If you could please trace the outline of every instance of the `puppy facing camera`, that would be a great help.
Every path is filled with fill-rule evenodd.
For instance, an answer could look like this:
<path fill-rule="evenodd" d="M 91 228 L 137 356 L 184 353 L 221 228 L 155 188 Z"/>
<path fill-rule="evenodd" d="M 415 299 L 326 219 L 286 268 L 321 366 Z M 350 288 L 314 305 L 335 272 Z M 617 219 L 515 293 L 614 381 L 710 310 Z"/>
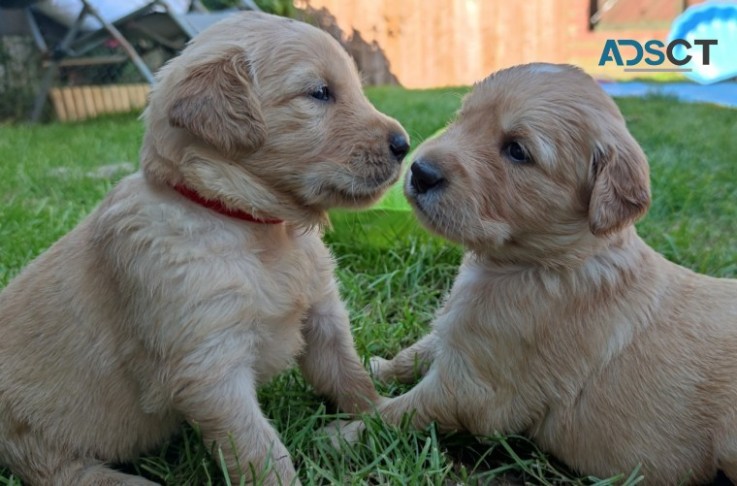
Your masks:
<path fill-rule="evenodd" d="M 379 405 L 383 420 L 397 425 L 408 412 L 417 428 L 435 422 L 444 430 L 463 429 L 479 435 L 520 432 L 582 474 L 607 477 L 632 471 L 638 464 L 647 484 L 698 484 L 711 480 L 720 470 L 737 482 L 737 281 L 700 275 L 666 260 L 639 238 L 633 223 L 647 212 L 651 200 L 647 159 L 626 126 L 617 106 L 590 76 L 568 65 L 530 64 L 503 70 L 478 83 L 466 98 L 456 120 L 438 137 L 421 144 L 405 178 L 405 192 L 419 220 L 431 231 L 464 246 L 468 250 L 446 302 L 434 320 L 431 333 L 390 360 L 373 358 L 372 371 L 381 380 L 413 381 L 418 369 L 425 375 L 411 391 Z M 344 436 L 355 441 L 362 424 L 356 421 L 341 428 Z"/>
<path fill-rule="evenodd" d="M 321 239 L 321 228 L 331 207 L 363 207 L 377 200 L 399 177 L 400 163 L 409 148 L 408 136 L 398 122 L 378 112 L 364 96 L 355 64 L 337 42 L 327 34 L 307 24 L 259 13 L 237 13 L 203 32 L 159 72 L 145 115 L 146 130 L 141 151 L 141 170 L 121 181 L 86 219 L 25 268 L 0 295 L 0 462 L 29 484 L 97 485 L 153 483 L 109 468 L 106 464 L 132 460 L 170 437 L 184 420 L 198 426 L 206 443 L 218 445 L 232 481 L 261 481 L 268 485 L 299 483 L 289 453 L 257 403 L 256 387 L 297 361 L 312 387 L 350 414 L 370 409 L 380 400 L 355 350 L 346 310 L 338 294 L 333 258 Z"/>

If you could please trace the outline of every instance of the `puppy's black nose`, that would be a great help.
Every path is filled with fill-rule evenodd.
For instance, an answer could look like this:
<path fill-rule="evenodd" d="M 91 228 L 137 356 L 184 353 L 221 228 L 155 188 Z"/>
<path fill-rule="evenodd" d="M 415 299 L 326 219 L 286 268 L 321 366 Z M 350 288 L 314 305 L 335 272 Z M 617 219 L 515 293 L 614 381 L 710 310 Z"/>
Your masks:
<path fill-rule="evenodd" d="M 392 133 L 389 138 L 389 145 L 391 152 L 398 161 L 402 161 L 409 151 L 410 147 L 409 143 L 405 136 L 399 133 Z"/>
<path fill-rule="evenodd" d="M 412 177 L 411 178 L 411 183 L 418 194 L 423 194 L 440 185 L 445 179 L 442 173 L 439 169 L 423 159 L 419 159 L 412 163 L 411 168 Z"/>

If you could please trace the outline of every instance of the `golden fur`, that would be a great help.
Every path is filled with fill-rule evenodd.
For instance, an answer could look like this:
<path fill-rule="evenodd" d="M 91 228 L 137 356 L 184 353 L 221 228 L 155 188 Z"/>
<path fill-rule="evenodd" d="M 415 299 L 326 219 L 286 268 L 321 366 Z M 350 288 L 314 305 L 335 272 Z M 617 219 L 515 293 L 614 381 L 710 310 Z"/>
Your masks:
<path fill-rule="evenodd" d="M 737 281 L 702 276 L 668 261 L 640 240 L 632 223 L 648 209 L 650 199 L 647 161 L 614 103 L 588 75 L 570 66 L 532 64 L 500 71 L 478 84 L 466 99 L 456 121 L 440 136 L 419 147 L 414 164 L 431 164 L 444 179 L 428 190 L 417 190 L 413 164 L 404 186 L 419 219 L 433 231 L 468 248 L 453 288 L 433 324 L 433 332 L 389 361 L 374 357 L 371 368 L 380 379 L 411 381 L 418 367 L 425 375 L 410 392 L 383 403 L 378 409 L 385 421 L 397 424 L 405 413 L 413 412 L 414 426 L 423 427 L 435 420 L 442 429 L 464 429 L 475 434 L 524 433 L 580 473 L 602 477 L 630 471 L 640 463 L 647 485 L 707 482 L 720 469 L 737 482 Z M 355 441 L 361 424 L 344 425 L 342 434 Z M 516 142 L 528 157 L 512 157 L 512 144 Z"/>
<path fill-rule="evenodd" d="M 319 236 L 326 209 L 335 206 L 363 206 L 377 199 L 398 177 L 401 158 L 407 150 L 406 134 L 398 123 L 375 110 L 363 94 L 358 75 L 350 58 L 330 36 L 306 24 L 258 13 L 242 13 L 232 17 L 200 34 L 180 56 L 161 69 L 145 115 L 147 128 L 141 153 L 141 171 L 121 181 L 89 217 L 24 269 L 0 295 L 0 462 L 30 484 L 152 484 L 108 468 L 104 463 L 130 460 L 167 439 L 184 419 L 199 427 L 208 446 L 214 441 L 223 449 L 231 477 L 237 482 L 239 468 L 250 482 L 250 465 L 262 477 L 267 463 L 273 467 L 265 482 L 298 483 L 288 452 L 257 404 L 256 387 L 298 360 L 307 381 L 349 413 L 366 410 L 379 398 L 353 347 L 348 318 L 333 275 L 334 260 Z M 182 183 L 204 196 L 264 218 L 283 218 L 283 224 L 258 224 L 224 216 L 184 198 L 171 187 Z M 313 96 L 327 85 L 328 100 Z"/>

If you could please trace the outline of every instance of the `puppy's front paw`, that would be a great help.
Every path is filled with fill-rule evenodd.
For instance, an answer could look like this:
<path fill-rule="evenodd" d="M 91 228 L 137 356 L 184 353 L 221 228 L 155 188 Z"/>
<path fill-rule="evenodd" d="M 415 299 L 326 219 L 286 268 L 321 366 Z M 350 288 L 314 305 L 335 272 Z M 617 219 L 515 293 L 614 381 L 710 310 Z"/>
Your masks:
<path fill-rule="evenodd" d="M 333 446 L 338 449 L 345 445 L 351 445 L 356 443 L 360 440 L 362 432 L 365 428 L 365 424 L 361 421 L 357 421 L 335 420 L 323 428 L 322 432 L 329 437 Z"/>
<path fill-rule="evenodd" d="M 388 383 L 392 378 L 390 370 L 391 368 L 391 362 L 383 358 L 376 356 L 370 358 L 369 365 L 369 369 L 372 376 L 378 381 L 382 383 Z"/>

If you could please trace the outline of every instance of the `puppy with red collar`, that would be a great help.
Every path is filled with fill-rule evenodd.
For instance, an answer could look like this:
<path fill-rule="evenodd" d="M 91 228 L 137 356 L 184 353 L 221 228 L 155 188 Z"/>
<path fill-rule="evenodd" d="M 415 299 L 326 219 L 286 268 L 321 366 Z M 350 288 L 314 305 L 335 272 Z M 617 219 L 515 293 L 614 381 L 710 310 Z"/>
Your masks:
<path fill-rule="evenodd" d="M 232 479 L 287 484 L 298 482 L 289 454 L 257 402 L 256 387 L 298 360 L 307 381 L 348 413 L 371 409 L 379 397 L 353 346 L 348 317 L 335 283 L 333 258 L 321 240 L 320 228 L 330 207 L 361 207 L 376 201 L 398 177 L 402 158 L 409 150 L 407 134 L 396 121 L 378 112 L 366 99 L 353 62 L 334 39 L 307 24 L 258 13 L 237 14 L 200 34 L 181 54 L 160 71 L 145 114 L 147 128 L 141 152 L 141 171 L 123 180 L 83 222 L 25 268 L 0 295 L 0 462 L 30 484 L 147 484 L 151 482 L 109 469 L 104 463 L 130 460 L 168 438 L 184 419 L 199 426 L 205 441 L 221 448 Z"/>

